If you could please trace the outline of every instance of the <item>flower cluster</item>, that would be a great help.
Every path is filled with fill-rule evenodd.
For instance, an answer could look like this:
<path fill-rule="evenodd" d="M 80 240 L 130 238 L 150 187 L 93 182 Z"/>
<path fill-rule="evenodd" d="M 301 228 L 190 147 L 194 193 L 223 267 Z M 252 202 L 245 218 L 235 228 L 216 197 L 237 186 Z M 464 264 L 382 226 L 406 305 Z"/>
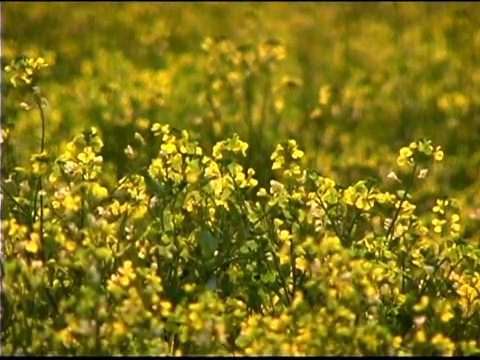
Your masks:
<path fill-rule="evenodd" d="M 419 8 L 412 4 L 326 5 L 275 3 L 253 4 L 159 4 L 153 7 L 131 2 L 111 10 L 104 4 L 57 4 L 54 12 L 44 4 L 3 4 L 2 55 L 7 82 L 2 89 L 1 169 L 2 231 L 2 352 L 8 355 L 364 355 L 473 355 L 479 352 L 480 259 L 478 210 L 478 118 L 475 113 L 480 101 L 474 92 L 480 79 L 476 65 L 480 38 L 472 4 L 428 5 Z M 59 54 L 61 58 L 46 79 L 41 79 Z M 427 133 L 432 139 L 413 141 Z M 102 21 L 92 21 L 105 11 Z"/>

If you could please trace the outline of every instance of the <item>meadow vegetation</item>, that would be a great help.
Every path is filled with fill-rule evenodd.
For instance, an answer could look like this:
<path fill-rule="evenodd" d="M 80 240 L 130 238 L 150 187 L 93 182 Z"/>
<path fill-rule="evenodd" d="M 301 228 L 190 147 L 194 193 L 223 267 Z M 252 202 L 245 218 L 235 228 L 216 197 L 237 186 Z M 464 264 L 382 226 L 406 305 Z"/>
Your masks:
<path fill-rule="evenodd" d="M 480 352 L 480 146 L 480 89 L 480 7 L 473 3 L 68 3 L 10 3 L 2 4 L 1 211 L 1 339 L 3 355 L 396 355 L 472 355 Z"/>

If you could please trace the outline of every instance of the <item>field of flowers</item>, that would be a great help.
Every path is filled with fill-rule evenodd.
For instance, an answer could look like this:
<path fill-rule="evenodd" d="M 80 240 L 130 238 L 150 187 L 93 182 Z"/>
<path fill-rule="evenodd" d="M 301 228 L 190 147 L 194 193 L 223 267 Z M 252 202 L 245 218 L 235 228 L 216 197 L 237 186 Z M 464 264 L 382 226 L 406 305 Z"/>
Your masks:
<path fill-rule="evenodd" d="M 1 355 L 114 355 L 470 355 L 480 353 L 480 5 L 473 3 L 134 3 L 36 3 L 2 2 L 1 195 Z"/>

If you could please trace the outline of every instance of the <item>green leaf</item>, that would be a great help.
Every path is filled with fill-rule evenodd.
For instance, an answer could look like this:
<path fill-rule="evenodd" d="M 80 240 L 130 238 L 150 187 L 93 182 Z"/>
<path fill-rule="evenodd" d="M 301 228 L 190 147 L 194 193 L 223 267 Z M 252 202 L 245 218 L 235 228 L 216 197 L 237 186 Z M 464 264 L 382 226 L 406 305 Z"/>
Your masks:
<path fill-rule="evenodd" d="M 150 192 L 157 195 L 161 195 L 163 197 L 166 193 L 164 186 L 153 179 L 148 172 L 147 169 L 143 168 L 144 169 L 140 169 L 139 173 L 144 177 L 147 188 Z"/>
<path fill-rule="evenodd" d="M 253 252 L 254 251 L 258 249 L 258 245 L 256 241 L 254 240 L 250 240 L 246 242 L 247 247 Z"/>
<path fill-rule="evenodd" d="M 274 283 L 276 279 L 276 276 L 274 272 L 269 272 L 263 275 L 262 274 L 261 281 L 263 283 Z"/>
<path fill-rule="evenodd" d="M 107 260 L 111 258 L 112 256 L 112 250 L 106 247 L 101 247 L 97 249 L 96 250 L 96 254 L 99 259 L 103 260 Z"/>
<path fill-rule="evenodd" d="M 239 250 L 240 253 L 242 254 L 246 254 L 250 252 L 250 251 L 249 247 L 245 244 L 241 246 Z"/>
<path fill-rule="evenodd" d="M 218 243 L 217 239 L 211 234 L 211 232 L 205 229 L 203 229 L 199 232 L 198 237 L 198 241 L 202 249 L 202 252 L 209 255 L 213 254 L 216 249 L 217 249 Z"/>

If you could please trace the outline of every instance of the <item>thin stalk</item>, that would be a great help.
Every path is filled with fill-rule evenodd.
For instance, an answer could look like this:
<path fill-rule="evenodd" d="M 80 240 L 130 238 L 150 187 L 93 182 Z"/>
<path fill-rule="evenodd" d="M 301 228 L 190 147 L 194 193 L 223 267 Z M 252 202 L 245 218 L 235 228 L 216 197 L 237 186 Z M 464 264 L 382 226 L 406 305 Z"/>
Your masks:
<path fill-rule="evenodd" d="M 43 153 L 45 149 L 45 130 L 46 126 L 45 115 L 42 105 L 42 99 L 37 89 L 33 88 L 33 92 L 34 98 L 40 114 L 41 120 L 41 146 L 40 153 Z M 46 254 L 44 236 L 44 211 L 43 194 L 40 194 L 39 200 L 40 204 L 40 219 L 39 217 L 40 225 L 40 240 L 42 251 L 42 258 L 43 262 L 47 262 Z M 33 220 L 35 220 L 36 208 L 36 200 L 41 188 L 43 187 L 42 182 L 41 176 L 38 176 L 37 181 L 34 197 L 34 207 Z M 58 313 L 58 308 L 55 297 L 53 296 L 48 287 L 46 287 L 45 290 L 48 298 L 57 313 Z M 50 284 L 52 284 L 52 279 L 50 275 Z"/>
<path fill-rule="evenodd" d="M 42 99 L 36 89 L 33 89 L 34 98 L 40 114 L 41 120 L 41 146 L 40 153 L 43 153 L 45 148 L 45 115 L 42 106 Z M 44 247 L 43 226 L 44 213 L 43 204 L 43 194 L 40 194 L 40 199 L 39 197 L 40 205 L 40 241 L 42 245 L 43 253 L 43 260 L 46 261 L 46 256 Z M 39 192 L 42 187 L 42 179 L 40 175 L 37 180 L 34 198 L 34 218 L 35 220 L 36 208 L 36 203 L 37 197 Z"/>
<path fill-rule="evenodd" d="M 392 234 L 395 223 L 399 215 L 402 208 L 402 206 L 406 199 L 410 189 L 413 184 L 413 182 L 417 167 L 417 164 L 415 164 L 406 187 L 403 196 L 397 209 L 387 232 L 386 238 L 388 239 Z"/>
<path fill-rule="evenodd" d="M 28 212 L 29 211 L 17 201 L 15 199 L 11 193 L 2 185 L 0 185 L 0 188 L 2 192 L 2 194 L 6 194 L 9 199 L 19 208 L 24 212 Z"/>
<path fill-rule="evenodd" d="M 326 206 L 321 198 L 321 194 L 320 194 L 317 189 L 316 194 L 319 200 L 319 202 L 327 217 L 327 218 L 330 222 L 336 235 L 343 244 L 344 241 L 343 236 L 340 232 L 336 225 L 336 224 L 330 215 L 328 211 Z"/>
<path fill-rule="evenodd" d="M 292 283 L 293 281 L 291 296 L 291 302 L 293 302 L 295 294 L 296 288 L 297 275 L 296 272 L 296 260 L 295 247 L 294 243 L 293 234 L 292 233 L 292 238 L 290 241 L 290 256 L 292 272 Z"/>

